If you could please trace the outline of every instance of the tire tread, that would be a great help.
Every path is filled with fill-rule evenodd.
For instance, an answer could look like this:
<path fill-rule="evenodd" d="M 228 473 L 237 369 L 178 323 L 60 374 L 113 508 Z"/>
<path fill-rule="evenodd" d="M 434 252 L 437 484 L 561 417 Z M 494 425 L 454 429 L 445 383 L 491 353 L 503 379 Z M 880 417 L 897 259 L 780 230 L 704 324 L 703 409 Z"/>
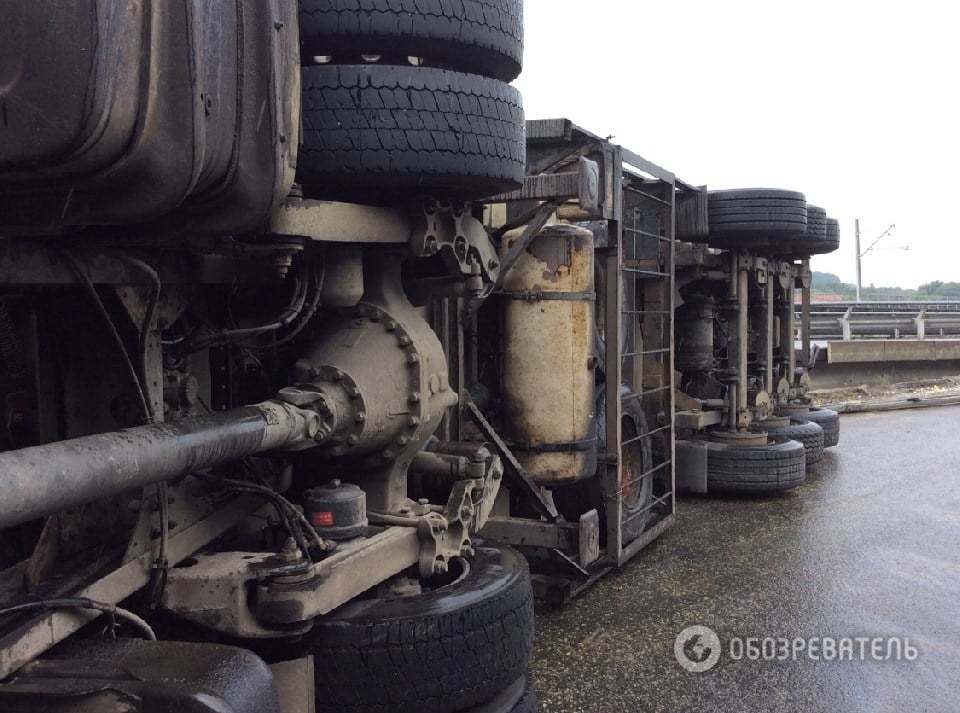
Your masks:
<path fill-rule="evenodd" d="M 303 74 L 304 145 L 300 153 L 300 181 L 320 197 L 345 192 L 389 193 L 434 190 L 451 197 L 480 198 L 521 186 L 525 169 L 524 117 L 521 96 L 514 88 L 496 80 L 444 70 L 371 65 L 304 67 Z"/>

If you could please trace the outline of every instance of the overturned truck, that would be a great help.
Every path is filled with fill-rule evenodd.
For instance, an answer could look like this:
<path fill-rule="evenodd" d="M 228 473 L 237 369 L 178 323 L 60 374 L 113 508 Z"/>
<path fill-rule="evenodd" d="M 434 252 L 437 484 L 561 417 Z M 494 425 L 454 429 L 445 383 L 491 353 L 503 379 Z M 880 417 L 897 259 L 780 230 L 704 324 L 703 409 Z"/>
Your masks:
<path fill-rule="evenodd" d="M 450 412 L 468 401 L 464 387 L 454 382 L 435 316 L 460 300 L 481 300 L 501 278 L 498 251 L 482 221 L 482 198 L 520 188 L 526 168 L 521 95 L 508 84 L 522 68 L 521 0 L 360 5 L 336 0 L 237 2 L 83 0 L 72 4 L 18 3 L 1 10 L 0 311 L 3 410 L 0 461 L 0 707 L 5 711 L 361 711 L 531 711 L 536 702 L 527 674 L 533 628 L 533 596 L 527 562 L 517 551 L 478 537 L 512 473 L 489 442 L 450 434 Z"/>
<path fill-rule="evenodd" d="M 309 712 L 525 713 L 537 707 L 529 676 L 534 594 L 560 602 L 622 565 L 675 523 L 676 490 L 779 489 L 796 485 L 837 428 L 830 414 L 810 408 L 794 347 L 793 289 L 799 282 L 809 303 L 808 257 L 835 245 L 836 227 L 796 193 L 710 193 L 564 119 L 524 122 L 521 96 L 509 84 L 522 70 L 521 0 L 236 2 L 84 0 L 70 4 L 18 3 L 0 16 L 0 394 L 0 709 L 17 713 L 88 711 Z"/>
<path fill-rule="evenodd" d="M 685 227 L 685 239 L 677 259 L 677 330 L 678 410 L 676 414 L 678 487 L 694 492 L 772 493 L 797 488 L 822 458 L 825 449 L 839 444 L 839 414 L 813 405 L 809 396 L 811 359 L 810 328 L 810 257 L 839 249 L 839 224 L 799 192 L 776 189 L 739 189 L 706 192 Z M 801 308 L 800 330 L 795 320 L 795 302 L 799 292 Z"/>

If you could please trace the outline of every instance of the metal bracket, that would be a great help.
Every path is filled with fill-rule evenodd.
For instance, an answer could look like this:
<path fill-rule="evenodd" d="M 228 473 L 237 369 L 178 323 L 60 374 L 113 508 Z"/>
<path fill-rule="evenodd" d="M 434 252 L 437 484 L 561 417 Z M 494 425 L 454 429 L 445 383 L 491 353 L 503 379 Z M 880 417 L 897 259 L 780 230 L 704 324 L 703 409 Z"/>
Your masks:
<path fill-rule="evenodd" d="M 495 293 L 498 296 L 502 296 L 508 299 L 530 302 L 545 301 L 580 301 L 595 302 L 597 297 L 595 292 L 544 292 L 539 287 L 538 289 L 519 291 L 502 291 Z"/>
<path fill-rule="evenodd" d="M 547 223 L 556 209 L 556 204 L 548 202 L 539 206 L 524 231 L 520 239 L 513 245 L 504 258 L 498 265 L 499 272 L 491 286 L 480 294 L 466 300 L 461 315 L 461 320 L 468 325 L 481 306 L 490 295 L 501 290 L 507 274 L 522 254 Z"/>
<path fill-rule="evenodd" d="M 523 186 L 520 190 L 492 198 L 491 202 L 501 202 L 531 200 L 569 200 L 576 199 L 580 209 L 590 215 L 599 217 L 601 213 L 600 176 L 600 167 L 598 163 L 581 155 L 576 158 L 576 170 L 567 172 L 554 172 L 540 173 L 527 177 Z M 573 158 L 576 152 L 568 158 Z"/>
<path fill-rule="evenodd" d="M 597 442 L 597 436 L 591 438 L 577 441 L 535 444 L 511 444 L 512 450 L 527 453 L 543 454 L 546 453 L 570 453 L 585 452 L 593 450 L 596 446 Z"/>
<path fill-rule="evenodd" d="M 484 459 L 486 472 L 483 478 L 459 480 L 454 484 L 443 514 L 428 513 L 417 526 L 421 544 L 419 566 L 421 576 L 426 578 L 447 572 L 450 558 L 472 555 L 471 534 L 481 531 L 489 518 L 502 482 L 503 464 L 499 457 L 492 456 Z M 483 447 L 483 453 L 490 453 Z"/>
<path fill-rule="evenodd" d="M 430 201 L 424 204 L 422 216 L 410 239 L 410 248 L 415 257 L 428 257 L 439 255 L 451 276 L 482 277 L 485 283 L 494 283 L 500 275 L 500 260 L 484 226 L 470 214 L 462 204 L 447 204 Z"/>
<path fill-rule="evenodd" d="M 521 495 L 525 497 L 538 514 L 551 523 L 555 522 L 559 519 L 559 515 L 553 503 L 546 500 L 538 487 L 530 478 L 511 450 L 483 415 L 475 403 L 468 399 L 464 407 L 467 414 L 472 418 L 486 438 L 491 442 L 504 460 L 507 475 L 510 479 L 511 483 Z"/>

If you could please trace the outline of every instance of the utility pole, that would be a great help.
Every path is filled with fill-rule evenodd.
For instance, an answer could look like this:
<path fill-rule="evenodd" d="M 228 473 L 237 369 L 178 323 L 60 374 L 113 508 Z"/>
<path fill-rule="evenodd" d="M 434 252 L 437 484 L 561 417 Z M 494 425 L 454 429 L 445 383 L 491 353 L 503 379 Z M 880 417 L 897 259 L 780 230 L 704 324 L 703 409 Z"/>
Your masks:
<path fill-rule="evenodd" d="M 861 251 L 861 242 L 860 223 L 859 219 L 855 219 L 855 226 L 856 270 L 856 302 L 861 302 L 862 278 L 862 273 L 861 260 L 862 256 Z"/>
<path fill-rule="evenodd" d="M 856 218 L 855 227 L 855 233 L 857 260 L 856 265 L 857 278 L 856 293 L 856 301 L 861 303 L 862 279 L 862 258 L 874 250 L 880 242 L 894 232 L 897 224 L 892 224 L 877 238 L 870 244 L 866 250 L 861 251 L 861 244 L 860 221 Z M 900 248 L 909 251 L 909 246 Z"/>

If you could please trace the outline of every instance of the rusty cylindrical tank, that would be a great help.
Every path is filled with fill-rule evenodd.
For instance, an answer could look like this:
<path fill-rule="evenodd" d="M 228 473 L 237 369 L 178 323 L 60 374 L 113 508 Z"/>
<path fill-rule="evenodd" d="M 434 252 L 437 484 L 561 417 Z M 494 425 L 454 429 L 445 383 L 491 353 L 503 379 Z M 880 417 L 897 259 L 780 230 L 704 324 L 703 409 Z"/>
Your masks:
<path fill-rule="evenodd" d="M 535 481 L 543 485 L 559 485 L 591 477 L 596 470 L 596 449 L 594 352 L 595 304 L 593 233 L 574 225 L 554 225 L 546 227 L 532 242 L 507 275 L 503 287 L 503 336 L 504 340 L 503 379 L 507 436 L 514 443 L 517 457 Z M 502 247 L 503 255 L 520 236 L 520 230 L 505 236 Z"/>

